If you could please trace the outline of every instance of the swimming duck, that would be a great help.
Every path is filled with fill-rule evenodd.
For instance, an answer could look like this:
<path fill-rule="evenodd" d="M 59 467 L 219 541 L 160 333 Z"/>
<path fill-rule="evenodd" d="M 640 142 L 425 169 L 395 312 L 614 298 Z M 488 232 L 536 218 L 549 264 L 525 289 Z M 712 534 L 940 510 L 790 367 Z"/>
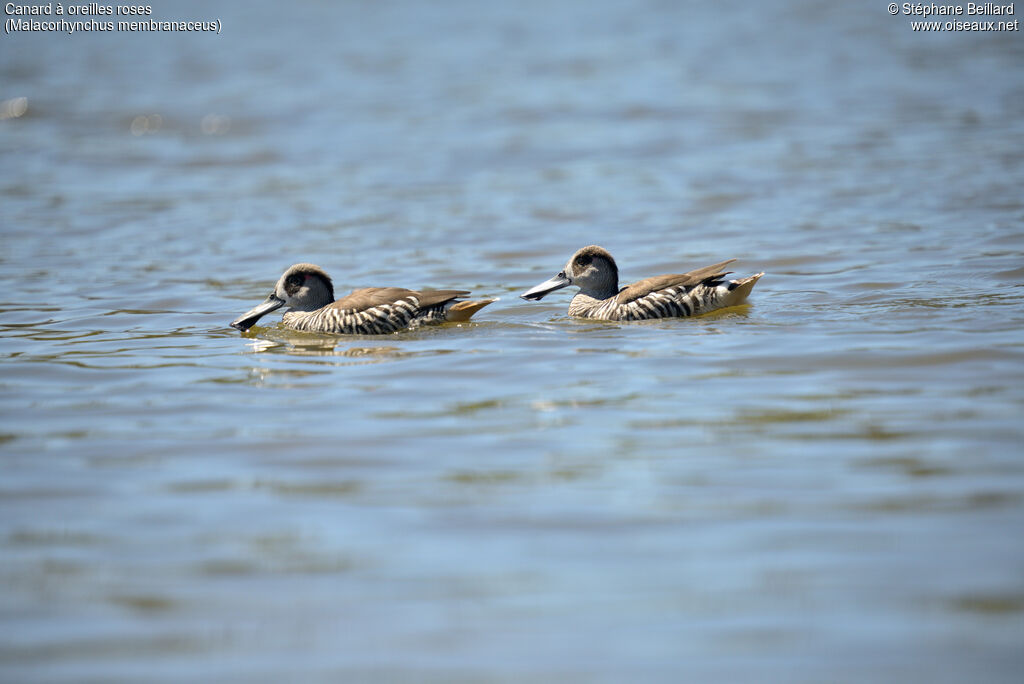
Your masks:
<path fill-rule="evenodd" d="M 571 300 L 569 314 L 577 317 L 608 320 L 636 320 L 690 316 L 743 303 L 763 272 L 737 280 L 725 280 L 723 268 L 736 260 L 732 259 L 683 274 L 670 274 L 651 277 L 619 289 L 618 270 L 615 261 L 608 251 L 599 246 L 591 245 L 578 250 L 556 276 L 531 288 L 520 296 L 527 300 L 539 300 L 551 292 L 574 284 L 581 289 Z"/>
<path fill-rule="evenodd" d="M 273 291 L 264 302 L 241 316 L 229 325 L 245 332 L 263 316 L 283 306 L 291 307 L 283 316 L 284 325 L 296 330 L 320 333 L 345 334 L 383 334 L 428 323 L 468 321 L 473 314 L 494 300 L 461 301 L 470 292 L 462 290 L 418 291 L 392 287 L 378 287 L 358 289 L 335 301 L 332 279 L 318 266 L 306 262 L 292 265 L 280 278 Z"/>

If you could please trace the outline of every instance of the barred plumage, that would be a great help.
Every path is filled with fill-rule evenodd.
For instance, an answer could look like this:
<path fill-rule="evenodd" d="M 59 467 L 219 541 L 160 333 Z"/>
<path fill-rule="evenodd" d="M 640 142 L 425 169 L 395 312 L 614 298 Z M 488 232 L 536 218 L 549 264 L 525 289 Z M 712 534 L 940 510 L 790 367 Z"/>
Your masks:
<path fill-rule="evenodd" d="M 581 289 L 570 302 L 569 314 L 578 317 L 607 320 L 641 320 L 698 315 L 710 311 L 743 303 L 763 272 L 737 280 L 725 280 L 727 272 L 722 270 L 733 259 L 683 274 L 669 274 L 645 279 L 620 289 L 618 285 L 618 269 L 612 256 L 600 246 L 588 246 L 576 252 L 560 273 L 553 278 L 532 288 L 520 296 L 529 300 L 538 300 L 554 290 L 574 284 Z"/>
<path fill-rule="evenodd" d="M 669 288 L 665 290 L 653 292 L 625 304 L 620 304 L 612 297 L 593 308 L 589 307 L 586 300 L 581 300 L 581 306 L 570 306 L 570 314 L 584 317 L 611 320 L 646 320 L 659 318 L 688 317 L 721 307 L 719 289 L 701 285 L 694 288 Z"/>
<path fill-rule="evenodd" d="M 296 264 L 282 275 L 273 292 L 264 303 L 238 318 L 230 325 L 245 331 L 266 313 L 285 305 L 291 307 L 282 318 L 285 325 L 296 330 L 332 334 L 386 334 L 428 323 L 469 320 L 474 313 L 494 300 L 462 301 L 470 292 L 461 290 L 418 291 L 399 288 L 367 288 L 356 290 L 335 302 L 332 282 L 323 270 L 313 264 Z"/>
<path fill-rule="evenodd" d="M 284 314 L 283 321 L 288 327 L 302 331 L 337 334 L 384 334 L 394 332 L 418 322 L 416 314 L 418 303 L 417 298 L 411 297 L 406 300 L 401 300 L 392 305 L 384 305 L 360 311 L 350 309 L 344 310 L 327 307 L 312 312 L 290 311 Z"/>

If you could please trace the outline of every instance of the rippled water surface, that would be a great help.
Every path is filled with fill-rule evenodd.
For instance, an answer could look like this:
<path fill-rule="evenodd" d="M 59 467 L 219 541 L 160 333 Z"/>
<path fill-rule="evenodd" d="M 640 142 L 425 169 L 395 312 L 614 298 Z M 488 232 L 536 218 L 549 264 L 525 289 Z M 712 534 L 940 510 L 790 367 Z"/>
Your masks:
<path fill-rule="evenodd" d="M 879 4 L 778 1 L 760 3 L 536 2 L 160 3 L 155 19 L 222 19 L 219 34 L 25 34 L 0 36 L 0 276 L 0 679 L 7 681 L 931 681 L 1018 681 L 1024 664 L 1024 48 L 1020 32 L 918 34 Z M 274 314 L 243 335 L 226 324 L 263 299 L 284 268 L 301 260 L 321 264 L 341 291 L 368 285 L 466 288 L 498 300 L 469 322 L 379 337 L 330 337 L 288 332 Z M 748 305 L 695 319 L 622 324 L 568 319 L 568 290 L 530 304 L 515 295 L 552 275 L 579 246 L 607 246 L 627 281 L 737 257 L 736 273 L 766 272 Z"/>

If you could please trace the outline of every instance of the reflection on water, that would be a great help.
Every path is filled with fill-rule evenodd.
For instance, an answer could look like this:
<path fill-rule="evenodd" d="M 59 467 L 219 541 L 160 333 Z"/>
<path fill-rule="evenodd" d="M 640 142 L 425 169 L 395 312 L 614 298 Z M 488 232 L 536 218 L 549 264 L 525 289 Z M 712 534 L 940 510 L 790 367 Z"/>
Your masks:
<path fill-rule="evenodd" d="M 274 5 L 153 7 L 164 19 L 218 16 L 222 35 L 9 35 L 0 54 L 0 192 L 4 207 L 0 317 L 0 679 L 7 681 L 355 680 L 470 681 L 1016 681 L 1024 664 L 1024 549 L 1016 540 L 1024 522 L 1023 206 L 1019 191 L 1024 179 L 1024 51 L 1016 34 L 917 34 L 883 9 L 774 0 L 754 7 L 730 3 L 327 4 L 284 17 Z M 329 337 L 286 330 L 274 315 L 243 335 L 227 326 L 294 261 L 319 262 L 342 289 L 366 286 L 461 287 L 499 299 L 470 322 L 379 336 Z M 688 320 L 609 323 L 568 319 L 568 290 L 528 303 L 515 295 L 549 275 L 567 253 L 595 242 L 617 254 L 624 282 L 737 256 L 737 273 L 766 271 L 748 305 Z"/>

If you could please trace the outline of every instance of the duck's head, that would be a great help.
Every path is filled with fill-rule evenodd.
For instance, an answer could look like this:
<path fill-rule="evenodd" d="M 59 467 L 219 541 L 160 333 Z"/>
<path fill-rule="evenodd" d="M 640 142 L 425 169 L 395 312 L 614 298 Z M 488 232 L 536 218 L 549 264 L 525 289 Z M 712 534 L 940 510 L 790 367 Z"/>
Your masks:
<path fill-rule="evenodd" d="M 608 251 L 599 246 L 591 245 L 578 250 L 559 273 L 552 278 L 537 285 L 520 295 L 522 299 L 538 301 L 551 292 L 572 285 L 579 287 L 582 291 L 598 298 L 604 298 L 614 295 L 618 289 L 618 271 L 616 263 Z"/>
<path fill-rule="evenodd" d="M 242 331 L 248 330 L 263 316 L 283 306 L 287 306 L 291 309 L 301 311 L 314 311 L 334 301 L 333 285 L 329 276 L 318 266 L 307 263 L 299 263 L 290 267 L 278 280 L 273 291 L 262 303 L 233 321 L 230 325 Z"/>

